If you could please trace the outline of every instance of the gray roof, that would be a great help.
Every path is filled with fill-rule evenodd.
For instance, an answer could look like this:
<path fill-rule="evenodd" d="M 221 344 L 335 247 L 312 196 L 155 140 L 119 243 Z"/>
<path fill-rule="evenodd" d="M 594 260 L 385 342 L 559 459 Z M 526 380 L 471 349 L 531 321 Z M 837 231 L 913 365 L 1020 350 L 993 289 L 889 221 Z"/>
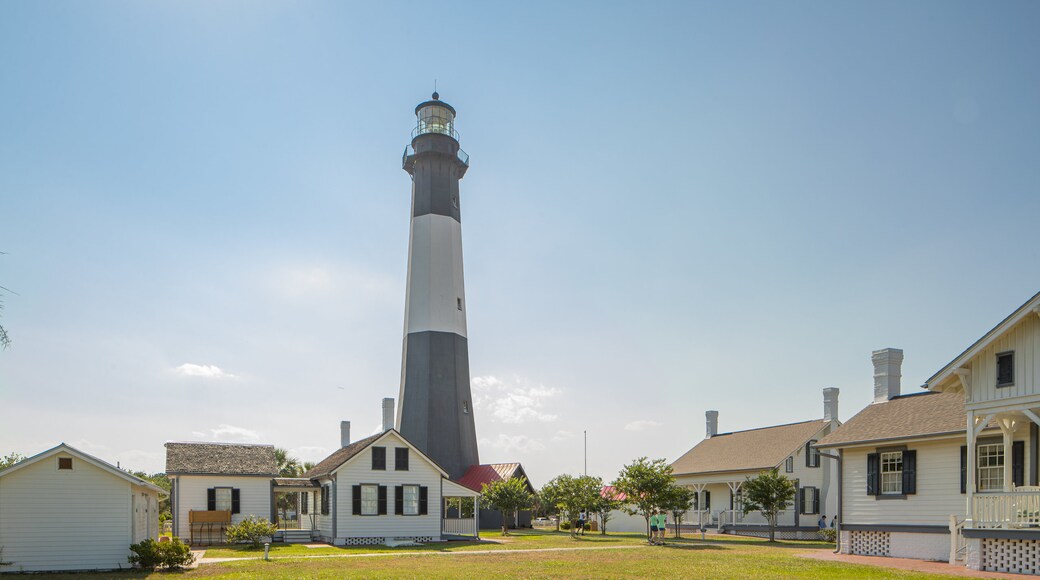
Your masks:
<path fill-rule="evenodd" d="M 960 393 L 927 392 L 896 397 L 884 402 L 872 403 L 816 444 L 820 447 L 844 445 L 966 432 L 967 418 L 964 406 L 964 395 Z"/>
<path fill-rule="evenodd" d="M 166 443 L 166 474 L 205 474 L 278 476 L 278 469 L 273 445 L 179 442 Z"/>
<path fill-rule="evenodd" d="M 671 464 L 676 475 L 770 469 L 777 466 L 831 422 L 823 420 L 813 420 L 804 422 L 719 434 L 702 441 Z"/>
<path fill-rule="evenodd" d="M 382 432 L 354 442 L 337 450 L 317 464 L 310 470 L 304 474 L 304 478 L 315 478 L 330 474 L 347 461 L 362 451 L 386 433 Z"/>

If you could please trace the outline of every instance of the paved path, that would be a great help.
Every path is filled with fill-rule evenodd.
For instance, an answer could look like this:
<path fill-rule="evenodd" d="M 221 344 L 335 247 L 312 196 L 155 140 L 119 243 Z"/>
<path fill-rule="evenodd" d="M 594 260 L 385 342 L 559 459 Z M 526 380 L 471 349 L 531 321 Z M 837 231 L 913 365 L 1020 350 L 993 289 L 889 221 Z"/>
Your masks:
<path fill-rule="evenodd" d="M 953 565 L 943 562 L 928 561 L 904 558 L 836 554 L 829 550 L 816 550 L 811 552 L 799 553 L 798 556 L 812 559 L 859 564 L 895 569 L 978 578 L 1001 578 L 1022 580 L 1025 576 L 1017 574 L 986 572 L 971 570 L 960 564 Z"/>
<path fill-rule="evenodd" d="M 281 559 L 348 558 L 381 557 L 420 556 L 456 556 L 521 553 L 554 552 L 589 551 L 627 549 L 640 549 L 649 547 L 644 545 L 622 545 L 620 546 L 570 548 L 503 549 L 491 550 L 441 551 L 428 550 L 424 551 L 382 552 L 355 554 L 334 554 L 302 555 L 271 557 L 272 560 Z M 196 562 L 200 565 L 233 561 L 253 560 L 262 559 L 262 555 L 250 557 L 207 558 L 203 555 Z"/>

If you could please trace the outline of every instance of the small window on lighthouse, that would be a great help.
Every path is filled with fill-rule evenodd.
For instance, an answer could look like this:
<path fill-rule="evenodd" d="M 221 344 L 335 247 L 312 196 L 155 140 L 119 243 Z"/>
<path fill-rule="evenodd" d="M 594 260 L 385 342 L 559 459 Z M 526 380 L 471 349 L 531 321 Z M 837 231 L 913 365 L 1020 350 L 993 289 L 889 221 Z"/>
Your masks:
<path fill-rule="evenodd" d="M 463 410 L 464 414 L 469 414 L 469 401 L 464 399 L 463 404 Z"/>
<path fill-rule="evenodd" d="M 453 196 L 452 199 L 452 203 L 453 207 L 458 208 L 459 208 L 459 203 L 458 198 L 457 196 Z"/>
<path fill-rule="evenodd" d="M 463 310 L 461 298 L 457 298 L 457 308 L 460 312 L 461 311 Z"/>

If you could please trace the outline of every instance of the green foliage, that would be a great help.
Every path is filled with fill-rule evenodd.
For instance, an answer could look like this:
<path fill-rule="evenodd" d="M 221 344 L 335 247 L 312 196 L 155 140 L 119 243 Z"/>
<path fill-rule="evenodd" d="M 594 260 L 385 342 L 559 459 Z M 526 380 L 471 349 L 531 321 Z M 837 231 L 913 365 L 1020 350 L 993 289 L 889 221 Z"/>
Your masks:
<path fill-rule="evenodd" d="M 561 521 L 563 522 L 558 522 L 558 527 L 563 530 L 569 530 L 573 527 L 570 521 Z"/>
<path fill-rule="evenodd" d="M 508 534 L 508 523 L 507 514 L 530 507 L 533 497 L 528 489 L 526 478 L 521 477 L 495 481 L 490 484 L 483 484 L 482 489 L 481 501 L 490 507 L 501 511 L 502 519 L 503 534 Z"/>
<path fill-rule="evenodd" d="M 663 459 L 650 460 L 646 457 L 641 457 L 623 467 L 618 478 L 614 484 L 617 491 L 626 494 L 625 504 L 621 508 L 630 515 L 642 515 L 646 522 L 647 537 L 650 537 L 649 519 L 653 511 L 663 505 L 674 482 L 671 466 Z"/>
<path fill-rule="evenodd" d="M 601 524 L 600 535 L 605 535 L 607 531 L 607 525 L 612 516 L 611 513 L 613 510 L 620 509 L 623 503 L 614 496 L 606 496 L 601 492 L 595 499 L 590 507 L 591 512 L 598 514 Z"/>
<path fill-rule="evenodd" d="M 671 512 L 675 526 L 675 532 L 677 538 L 679 535 L 679 527 L 686 512 L 692 508 L 695 492 L 685 487 L 673 485 L 666 492 L 660 508 Z"/>
<path fill-rule="evenodd" d="M 564 474 L 558 476 L 544 486 L 542 491 L 552 500 L 558 513 L 562 519 L 572 522 L 576 521 L 582 510 L 594 511 L 601 497 L 602 482 L 600 478 L 586 475 L 577 477 Z M 566 529 L 576 531 L 574 527 L 569 525 Z"/>
<path fill-rule="evenodd" d="M 819 533 L 820 537 L 825 541 L 830 542 L 835 542 L 837 538 L 837 530 L 831 528 L 820 529 Z"/>
<path fill-rule="evenodd" d="M 752 511 L 760 511 L 766 519 L 769 525 L 769 542 L 775 541 L 775 529 L 779 512 L 787 508 L 794 498 L 796 491 L 793 482 L 784 475 L 780 475 L 777 468 L 768 471 L 764 471 L 754 478 L 748 477 L 741 488 L 744 498 L 743 511 L 745 515 Z"/>
<path fill-rule="evenodd" d="M 169 492 L 171 491 L 171 483 L 166 474 L 162 473 L 148 474 L 142 471 L 130 471 L 131 474 L 138 478 L 143 479 L 161 488 L 167 492 L 166 496 L 159 498 L 158 508 L 160 512 L 160 522 L 163 522 L 161 513 L 171 511 L 171 497 Z"/>
<path fill-rule="evenodd" d="M 233 524 L 227 528 L 226 534 L 227 540 L 231 543 L 247 543 L 251 544 L 253 548 L 259 548 L 264 539 L 273 535 L 277 530 L 277 526 L 266 519 L 251 515 L 238 524 Z"/>
<path fill-rule="evenodd" d="M 557 515 L 561 512 L 558 506 L 562 497 L 563 492 L 558 476 L 544 485 L 542 489 L 538 491 L 538 497 L 545 515 Z M 556 528 L 558 532 L 561 529 L 569 529 L 570 525 L 566 528 L 562 528 L 561 518 L 556 517 Z"/>
<path fill-rule="evenodd" d="M 172 514 L 170 510 L 161 511 L 158 517 L 160 524 L 167 522 L 172 520 Z"/>
<path fill-rule="evenodd" d="M 0 457 L 0 470 L 10 466 L 23 461 L 27 457 L 16 452 L 12 452 L 7 455 L 3 457 Z"/>
<path fill-rule="evenodd" d="M 147 539 L 139 543 L 129 546 L 132 553 L 128 558 L 129 564 L 145 569 L 152 570 L 159 568 L 174 569 L 191 565 L 195 561 L 195 557 L 191 552 L 189 546 L 176 537 L 172 541 L 164 542 L 157 542 L 151 539 Z"/>
<path fill-rule="evenodd" d="M 274 453 L 280 477 L 284 477 L 291 478 L 300 477 L 310 468 L 305 464 L 301 464 L 297 458 L 290 455 L 288 450 L 281 448 L 276 448 Z M 298 497 L 296 493 L 284 493 L 276 495 L 276 506 L 281 516 L 280 520 L 285 520 L 289 511 L 294 511 L 299 518 L 299 506 L 297 505 Z M 311 468 L 314 464 L 309 464 Z"/>

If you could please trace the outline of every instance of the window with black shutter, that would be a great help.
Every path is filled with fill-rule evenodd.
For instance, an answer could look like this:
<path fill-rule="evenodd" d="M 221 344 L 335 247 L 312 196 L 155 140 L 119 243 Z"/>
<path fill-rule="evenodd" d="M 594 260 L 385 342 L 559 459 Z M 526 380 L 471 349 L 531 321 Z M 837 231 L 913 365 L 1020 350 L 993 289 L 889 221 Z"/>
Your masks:
<path fill-rule="evenodd" d="M 330 504 L 331 486 L 327 484 L 322 486 L 321 491 L 321 515 L 329 515 L 330 511 Z"/>
<path fill-rule="evenodd" d="M 1012 386 L 1014 383 L 1014 352 L 1010 351 L 996 354 L 996 387 Z"/>
<path fill-rule="evenodd" d="M 372 447 L 372 470 L 386 470 L 386 447 Z"/>
<path fill-rule="evenodd" d="M 231 491 L 231 510 L 230 510 L 232 514 L 240 514 L 240 490 L 237 488 L 232 488 Z"/>
<path fill-rule="evenodd" d="M 800 489 L 801 495 L 800 502 L 802 514 L 810 515 L 819 513 L 819 496 L 817 488 L 809 486 L 807 486 Z"/>
<path fill-rule="evenodd" d="M 405 447 L 395 448 L 395 471 L 409 471 L 409 448 Z"/>
<path fill-rule="evenodd" d="M 380 485 L 378 488 L 378 515 L 387 515 L 387 486 Z"/>
<path fill-rule="evenodd" d="M 794 469 L 794 460 L 793 456 L 789 456 L 785 462 L 785 473 L 793 473 Z"/>
<path fill-rule="evenodd" d="M 395 487 L 395 515 L 404 515 L 404 486 L 399 485 Z"/>
<path fill-rule="evenodd" d="M 879 453 L 871 453 L 867 455 L 867 494 L 876 496 L 880 494 L 879 469 Z"/>
<path fill-rule="evenodd" d="M 216 488 L 209 488 L 207 491 L 207 511 L 216 511 Z"/>
<path fill-rule="evenodd" d="M 428 515 L 428 487 L 424 486 L 419 487 L 419 515 Z"/>
<path fill-rule="evenodd" d="M 362 515 L 362 485 L 352 485 L 352 515 Z"/>
<path fill-rule="evenodd" d="M 815 468 L 819 467 L 820 461 L 819 451 L 814 447 L 818 440 L 810 440 L 805 445 L 806 467 Z"/>
<path fill-rule="evenodd" d="M 902 453 L 902 494 L 907 495 L 916 494 L 916 450 L 904 450 Z"/>

